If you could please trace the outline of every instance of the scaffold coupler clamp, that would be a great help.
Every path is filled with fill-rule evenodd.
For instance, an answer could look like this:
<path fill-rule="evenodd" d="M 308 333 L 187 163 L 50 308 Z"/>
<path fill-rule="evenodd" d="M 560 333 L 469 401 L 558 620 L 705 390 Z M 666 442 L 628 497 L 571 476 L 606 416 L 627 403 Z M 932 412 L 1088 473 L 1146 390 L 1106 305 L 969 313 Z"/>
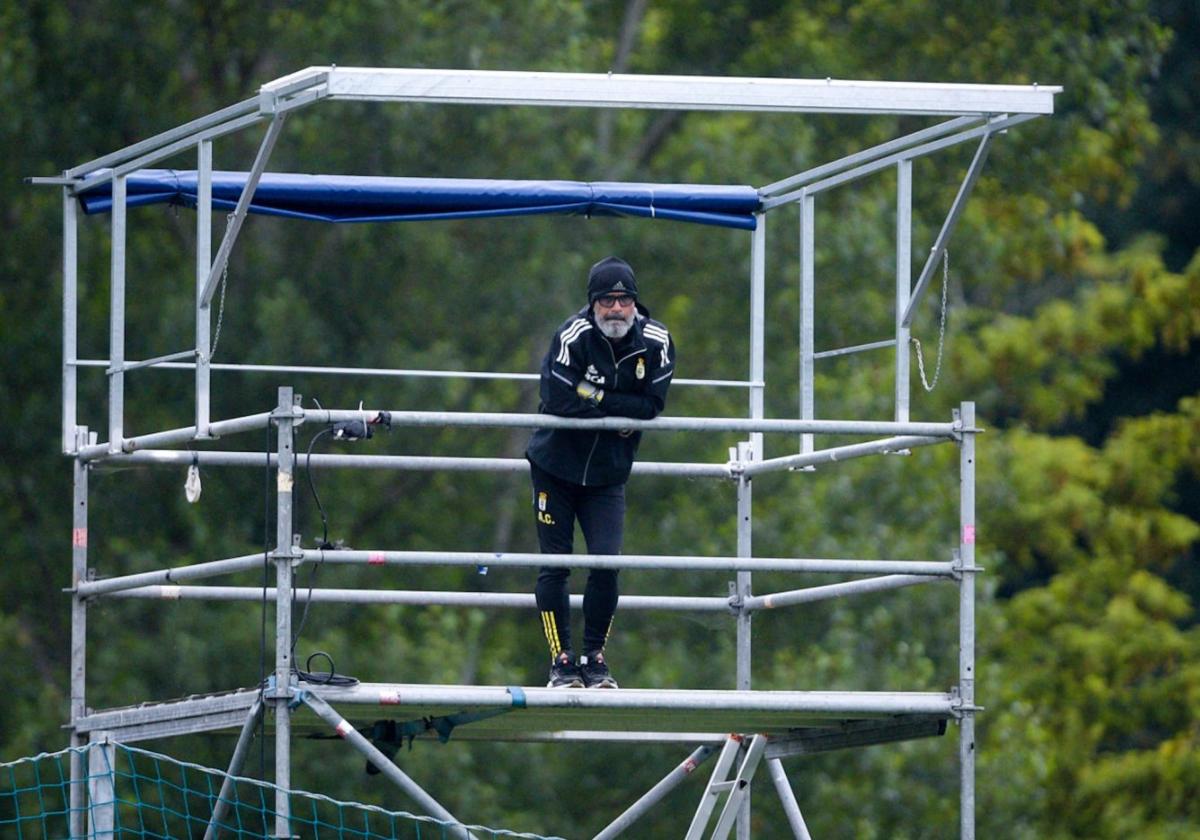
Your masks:
<path fill-rule="evenodd" d="M 729 595 L 727 602 L 730 613 L 734 615 L 740 614 L 743 609 L 745 604 L 742 592 L 740 591 L 736 581 L 728 581 L 728 587 Z"/>
<path fill-rule="evenodd" d="M 264 700 L 287 700 L 289 708 L 295 708 L 294 699 L 298 693 L 296 687 L 294 678 L 290 677 L 287 685 L 279 688 L 275 675 L 273 674 L 267 678 L 262 695 Z"/>
<path fill-rule="evenodd" d="M 285 549 L 277 549 L 269 552 L 267 556 L 271 561 L 290 560 L 290 564 L 293 569 L 302 564 L 304 560 L 303 550 L 300 543 L 301 539 L 300 534 L 294 534 L 291 546 Z"/>
<path fill-rule="evenodd" d="M 986 430 L 981 427 L 975 426 L 964 426 L 960 408 L 954 408 L 952 411 L 952 429 L 951 436 L 957 442 L 962 442 L 964 434 L 981 434 Z"/>
<path fill-rule="evenodd" d="M 976 565 L 968 566 L 964 564 L 960 549 L 953 549 L 953 558 L 951 567 L 952 573 L 952 578 L 957 581 L 961 581 L 966 573 L 974 574 L 984 571 L 983 567 Z"/>
<path fill-rule="evenodd" d="M 951 709 L 955 718 L 961 719 L 964 713 L 975 713 L 985 711 L 985 707 L 964 701 L 962 697 L 958 686 L 954 686 L 950 688 L 949 693 L 951 697 Z"/>
<path fill-rule="evenodd" d="M 754 460 L 753 450 L 751 442 L 745 441 L 728 449 L 729 459 L 725 466 L 728 478 L 735 481 L 740 480 L 745 473 L 747 463 Z"/>
<path fill-rule="evenodd" d="M 270 416 L 271 420 L 277 422 L 282 419 L 290 419 L 294 421 L 294 426 L 301 426 L 306 418 L 306 413 L 302 406 L 302 395 L 298 394 L 293 394 L 292 399 L 292 403 L 290 407 L 283 407 L 277 406 L 271 411 Z"/>

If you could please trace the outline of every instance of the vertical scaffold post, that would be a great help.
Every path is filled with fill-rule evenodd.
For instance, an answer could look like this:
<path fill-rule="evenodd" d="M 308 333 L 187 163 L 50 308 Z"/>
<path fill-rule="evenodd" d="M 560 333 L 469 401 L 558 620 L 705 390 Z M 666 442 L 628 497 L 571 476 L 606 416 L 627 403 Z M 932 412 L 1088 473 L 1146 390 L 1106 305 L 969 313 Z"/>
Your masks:
<path fill-rule="evenodd" d="M 76 594 L 72 596 L 70 701 L 71 745 L 74 749 L 70 757 L 69 836 L 75 840 L 85 837 L 85 815 L 87 797 L 85 755 L 80 749 L 87 744 L 83 734 L 76 729 L 77 723 L 86 713 L 86 646 L 87 604 L 83 598 Z M 88 549 L 88 484 L 90 467 L 77 457 L 73 464 L 72 569 L 72 589 L 87 578 Z M 88 444 L 88 427 L 77 427 L 73 445 L 75 451 Z"/>
<path fill-rule="evenodd" d="M 815 306 L 814 289 L 815 277 L 814 230 L 815 198 L 803 190 L 799 199 L 800 215 L 800 309 L 799 324 L 800 346 L 800 420 L 814 420 L 814 326 Z M 804 454 L 813 452 L 813 434 L 803 433 L 800 437 L 800 452 Z"/>
<path fill-rule="evenodd" d="M 78 312 L 78 213 L 76 201 L 69 188 L 63 187 L 63 253 L 62 257 L 63 279 L 63 296 L 62 377 L 63 395 L 62 418 L 62 452 L 67 453 L 76 452 L 77 380 Z"/>
<path fill-rule="evenodd" d="M 894 418 L 896 422 L 908 422 L 910 407 L 910 361 L 909 342 L 910 330 L 903 321 L 911 295 L 911 239 L 912 217 L 912 159 L 904 159 L 897 163 L 896 271 L 895 346 L 895 405 Z"/>
<path fill-rule="evenodd" d="M 960 742 L 961 802 L 960 808 L 961 836 L 964 840 L 975 840 L 975 687 L 975 554 L 976 532 L 975 507 L 975 409 L 974 402 L 963 402 L 959 411 L 962 430 L 960 450 L 960 529 L 958 553 L 961 573 L 960 588 L 960 660 L 959 693 L 961 703 Z"/>
<path fill-rule="evenodd" d="M 290 775 L 290 714 L 292 655 L 293 511 L 294 457 L 294 397 L 291 387 L 279 387 L 275 419 L 277 430 L 277 532 L 274 558 L 276 565 L 276 660 L 274 679 L 276 816 L 275 835 L 280 838 L 290 837 L 289 791 L 291 786 Z"/>
<path fill-rule="evenodd" d="M 739 607 L 736 616 L 737 631 L 736 686 L 739 691 L 750 691 L 752 683 L 752 611 L 745 607 L 746 602 L 752 594 L 752 577 L 750 571 L 737 571 L 736 596 Z M 739 557 L 752 557 L 752 480 L 743 473 L 738 478 L 737 505 L 737 553 Z M 741 808 L 737 820 L 737 835 L 739 840 L 748 840 L 750 824 L 750 793 L 748 789 L 741 799 Z M 743 463 L 754 458 L 751 444 L 743 441 L 738 443 L 738 460 Z"/>
<path fill-rule="evenodd" d="M 750 336 L 750 379 L 752 383 L 748 408 L 751 419 L 760 419 L 764 417 L 765 365 L 765 281 L 766 213 L 758 213 L 752 238 L 751 259 Z M 752 660 L 751 611 L 742 607 L 737 616 L 738 640 L 737 688 L 742 691 L 751 689 Z M 738 555 L 752 557 L 752 483 L 744 475 L 739 478 L 738 501 Z M 748 444 L 740 445 L 739 462 L 765 459 L 764 434 L 752 432 Z M 737 602 L 744 605 L 752 593 L 751 572 L 739 572 L 737 576 Z M 749 837 L 750 802 L 748 797 L 739 818 L 738 838 Z"/>
<path fill-rule="evenodd" d="M 87 809 L 88 819 L 87 837 L 102 840 L 116 838 L 115 748 L 109 732 L 94 732 L 88 748 L 88 785 L 89 803 Z"/>
<path fill-rule="evenodd" d="M 115 454 L 122 452 L 124 430 L 125 303 L 126 257 L 127 183 L 126 176 L 120 175 L 113 179 L 112 186 L 110 288 L 109 414 L 109 433 L 108 452 Z"/>
<path fill-rule="evenodd" d="M 212 178 L 213 145 L 211 140 L 204 139 L 198 143 L 196 268 L 196 321 L 195 325 L 196 351 L 195 385 L 196 389 L 195 419 L 196 438 L 205 438 L 209 436 L 210 400 L 211 305 L 205 301 L 203 295 L 211 264 Z"/>
<path fill-rule="evenodd" d="M 751 241 L 750 349 L 749 374 L 751 385 L 749 396 L 749 415 L 751 419 L 762 419 L 764 415 L 765 373 L 765 285 L 766 213 L 759 213 L 755 215 L 756 224 Z M 754 458 L 765 459 L 762 432 L 756 432 L 749 435 Z"/>

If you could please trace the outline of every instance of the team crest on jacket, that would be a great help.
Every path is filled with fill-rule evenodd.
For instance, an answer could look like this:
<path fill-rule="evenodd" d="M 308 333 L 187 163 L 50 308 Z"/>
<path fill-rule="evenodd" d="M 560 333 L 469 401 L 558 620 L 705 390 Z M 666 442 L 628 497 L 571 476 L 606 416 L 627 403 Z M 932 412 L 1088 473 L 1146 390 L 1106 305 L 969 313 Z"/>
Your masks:
<path fill-rule="evenodd" d="M 643 357 L 639 357 L 636 364 L 635 373 L 636 379 L 641 380 L 645 377 L 645 363 Z"/>
<path fill-rule="evenodd" d="M 537 506 L 540 511 L 545 511 L 547 507 L 548 495 L 545 491 L 539 491 L 537 499 Z"/>

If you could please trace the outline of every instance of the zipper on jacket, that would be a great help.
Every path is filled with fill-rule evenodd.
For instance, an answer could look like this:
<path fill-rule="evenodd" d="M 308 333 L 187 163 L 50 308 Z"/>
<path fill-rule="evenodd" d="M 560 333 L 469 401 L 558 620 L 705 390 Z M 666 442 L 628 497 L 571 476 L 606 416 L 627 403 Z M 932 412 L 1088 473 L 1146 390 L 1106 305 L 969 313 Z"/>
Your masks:
<path fill-rule="evenodd" d="M 581 484 L 587 487 L 587 475 L 591 460 L 597 445 L 600 438 L 600 431 L 595 434 L 592 446 L 586 461 L 582 476 Z"/>
<path fill-rule="evenodd" d="M 615 351 L 612 342 L 605 338 L 604 342 L 608 347 L 613 363 L 615 377 L 619 375 L 619 365 L 625 361 L 641 353 L 647 353 L 648 351 L 644 344 L 636 348 L 632 349 L 618 360 L 615 355 Z M 613 383 L 615 388 L 616 382 Z"/>

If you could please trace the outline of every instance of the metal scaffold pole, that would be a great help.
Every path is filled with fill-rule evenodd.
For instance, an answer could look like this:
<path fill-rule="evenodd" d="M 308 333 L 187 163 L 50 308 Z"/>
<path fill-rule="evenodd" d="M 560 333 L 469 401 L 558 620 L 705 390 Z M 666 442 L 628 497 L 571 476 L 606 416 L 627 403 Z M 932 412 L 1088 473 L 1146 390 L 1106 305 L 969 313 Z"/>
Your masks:
<path fill-rule="evenodd" d="M 268 697 L 274 701 L 275 727 L 276 837 L 291 838 L 288 790 L 291 785 L 290 739 L 291 735 L 289 702 L 291 698 L 292 645 L 293 525 L 294 444 L 293 395 L 291 387 L 280 387 L 278 393 L 278 403 L 275 415 L 277 430 L 277 521 L 276 546 L 273 556 L 276 567 L 276 656 L 273 691 Z"/>
<path fill-rule="evenodd" d="M 752 594 L 752 573 L 748 571 L 738 571 L 735 586 L 735 597 L 739 607 L 736 617 L 737 647 L 736 666 L 736 686 L 739 691 L 750 691 L 752 686 L 752 611 L 744 606 Z M 752 557 L 752 480 L 744 474 L 738 478 L 737 499 L 737 551 L 739 557 Z M 737 819 L 737 840 L 749 840 L 751 798 L 747 789 Z M 738 447 L 739 460 L 743 462 L 752 459 L 754 455 L 748 442 L 739 442 Z"/>
<path fill-rule="evenodd" d="M 75 592 L 72 597 L 71 626 L 71 672 L 70 685 L 71 747 L 82 748 L 87 744 L 87 738 L 76 728 L 78 720 L 86 714 L 86 653 L 87 603 L 84 597 Z M 87 578 L 88 551 L 88 492 L 89 466 L 76 457 L 73 461 L 72 571 L 72 588 Z M 71 782 L 69 831 L 72 838 L 82 838 L 85 833 L 84 819 L 87 790 L 84 781 L 87 775 L 86 755 L 78 749 L 71 754 L 70 769 Z M 86 427 L 77 427 L 73 445 L 76 449 L 87 442 L 88 432 Z"/>
<path fill-rule="evenodd" d="M 960 726 L 961 805 L 960 810 L 962 840 L 974 840 L 975 833 L 975 681 L 975 562 L 976 525 L 975 514 L 975 406 L 973 402 L 963 402 L 960 410 L 963 432 L 960 451 L 960 527 L 958 553 L 961 570 L 960 603 L 959 697 L 962 704 Z"/>

